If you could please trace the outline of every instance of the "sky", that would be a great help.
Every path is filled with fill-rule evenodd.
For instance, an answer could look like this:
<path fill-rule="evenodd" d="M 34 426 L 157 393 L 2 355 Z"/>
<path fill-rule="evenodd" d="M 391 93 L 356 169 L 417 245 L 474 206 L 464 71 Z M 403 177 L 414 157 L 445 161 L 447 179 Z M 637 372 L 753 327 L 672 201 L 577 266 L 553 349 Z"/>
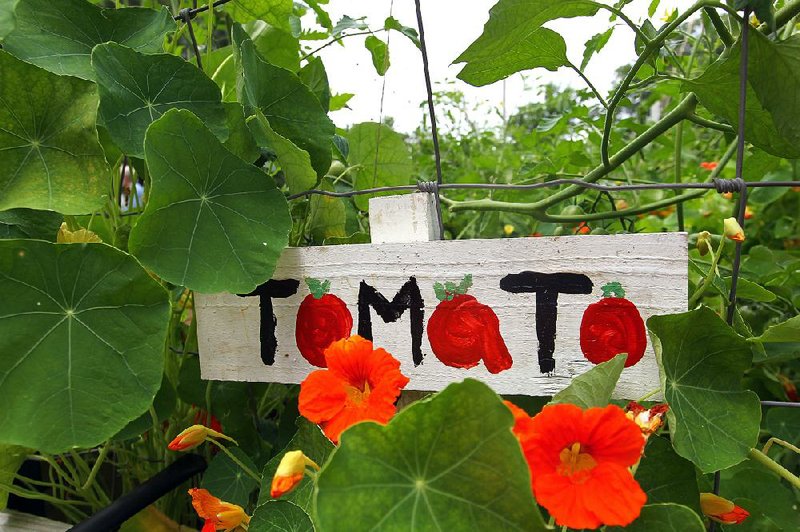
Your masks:
<path fill-rule="evenodd" d="M 384 82 L 383 115 L 394 118 L 394 129 L 403 132 L 411 132 L 421 123 L 424 111 L 420 106 L 426 96 L 420 51 L 406 38 L 398 32 L 381 33 L 379 37 L 384 40 L 388 35 L 391 65 L 384 79 L 375 72 L 369 53 L 364 46 L 364 36 L 357 36 L 345 39 L 345 46 L 332 45 L 318 53 L 325 63 L 332 91 L 336 93 L 354 93 L 348 108 L 334 112 L 331 117 L 341 127 L 367 121 L 380 121 L 381 95 Z M 499 123 L 500 117 L 487 111 L 493 107 L 501 110 L 504 102 L 507 114 L 511 114 L 519 106 L 536 100 L 537 86 L 548 82 L 585 89 L 585 83 L 571 70 L 563 68 L 554 73 L 541 69 L 513 75 L 506 81 L 483 87 L 473 87 L 455 78 L 462 66 L 450 63 L 481 34 L 494 0 L 422 0 L 421 5 L 431 73 L 434 89 L 457 89 L 463 92 L 470 105 L 481 104 L 485 111 L 470 119 L 481 124 Z M 371 28 L 380 28 L 390 13 L 404 25 L 416 28 L 415 0 L 332 0 L 326 6 L 334 23 L 343 15 L 354 17 L 366 16 Z M 585 73 L 602 94 L 606 95 L 613 84 L 615 69 L 635 59 L 633 32 L 617 20 L 618 27 L 603 52 L 592 59 Z M 551 22 L 545 25 L 559 32 L 566 39 L 568 56 L 574 64 L 581 64 L 585 41 L 608 28 L 609 13 L 601 10 L 598 16 L 575 18 Z M 645 19 L 650 0 L 634 0 L 623 11 L 637 23 Z M 654 17 L 658 21 L 668 9 L 690 3 L 689 0 L 663 0 Z"/>

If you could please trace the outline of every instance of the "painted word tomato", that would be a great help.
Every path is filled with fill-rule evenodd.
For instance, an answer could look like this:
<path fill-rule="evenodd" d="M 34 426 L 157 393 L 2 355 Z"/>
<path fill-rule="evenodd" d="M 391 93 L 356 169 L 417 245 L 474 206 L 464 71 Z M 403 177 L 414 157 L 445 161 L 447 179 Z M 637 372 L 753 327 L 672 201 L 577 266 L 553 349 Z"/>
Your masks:
<path fill-rule="evenodd" d="M 621 353 L 627 353 L 625 367 L 633 366 L 641 359 L 646 348 L 647 342 L 644 323 L 636 306 L 625 298 L 625 293 L 620 283 L 612 282 L 602 287 L 604 298 L 588 306 L 584 312 L 580 328 L 580 345 L 584 355 L 590 362 L 597 364 L 607 361 Z"/>
<path fill-rule="evenodd" d="M 432 351 L 441 362 L 448 366 L 460 368 L 470 368 L 476 366 L 482 359 L 489 372 L 495 374 L 510 368 L 513 362 L 500 332 L 498 318 L 490 307 L 481 303 L 474 297 L 466 293 L 472 282 L 471 275 L 466 275 L 459 285 L 449 282 L 444 285 L 436 282 L 434 289 L 440 302 L 428 321 L 427 332 Z"/>
<path fill-rule="evenodd" d="M 326 367 L 324 351 L 333 342 L 349 336 L 353 325 L 352 316 L 345 303 L 335 295 L 327 293 L 330 287 L 330 281 L 321 282 L 316 279 L 306 278 L 311 293 L 304 298 L 297 312 L 295 332 L 296 344 L 301 355 L 310 363 L 319 367 Z"/>

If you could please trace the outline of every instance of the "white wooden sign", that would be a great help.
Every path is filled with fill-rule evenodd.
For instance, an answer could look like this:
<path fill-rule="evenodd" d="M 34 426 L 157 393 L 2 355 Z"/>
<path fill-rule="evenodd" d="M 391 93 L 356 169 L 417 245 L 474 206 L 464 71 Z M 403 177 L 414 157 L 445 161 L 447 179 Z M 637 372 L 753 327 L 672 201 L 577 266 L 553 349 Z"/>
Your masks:
<path fill-rule="evenodd" d="M 629 351 L 629 362 L 617 386 L 616 397 L 634 399 L 660 386 L 654 353 L 644 330 L 644 320 L 653 315 L 686 311 L 687 294 L 687 241 L 685 232 L 633 235 L 548 237 L 484 240 L 397 242 L 285 249 L 272 279 L 248 296 L 225 294 L 195 294 L 202 375 L 205 379 L 299 383 L 323 361 L 321 350 L 329 339 L 359 333 L 390 352 L 401 362 L 401 371 L 411 379 L 407 390 L 436 390 L 467 377 L 478 378 L 503 394 L 551 395 L 567 386 L 572 379 L 621 350 Z M 327 284 L 328 295 L 317 298 L 305 281 L 306 277 L 321 281 L 311 286 L 319 297 Z M 471 286 L 461 282 L 471 275 Z"/>

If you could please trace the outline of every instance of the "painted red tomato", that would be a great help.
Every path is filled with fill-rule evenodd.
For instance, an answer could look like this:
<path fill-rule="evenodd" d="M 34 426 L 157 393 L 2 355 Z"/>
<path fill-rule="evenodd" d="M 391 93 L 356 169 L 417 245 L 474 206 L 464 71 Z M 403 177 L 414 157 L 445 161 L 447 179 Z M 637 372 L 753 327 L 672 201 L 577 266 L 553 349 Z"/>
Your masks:
<path fill-rule="evenodd" d="M 513 362 L 500 332 L 499 321 L 493 310 L 488 306 L 479 302 L 476 298 L 466 293 L 471 284 L 471 275 L 467 275 L 457 287 L 454 283 L 447 283 L 443 286 L 439 283 L 435 284 L 434 288 L 440 301 L 430 318 L 427 325 L 428 338 L 434 355 L 447 366 L 461 368 L 470 368 L 476 366 L 482 359 L 489 372 L 495 374 L 510 368 Z"/>
<path fill-rule="evenodd" d="M 306 281 L 311 292 L 301 303 L 297 312 L 295 334 L 296 344 L 302 356 L 310 363 L 318 367 L 327 367 L 324 356 L 324 352 L 331 343 L 349 336 L 353 325 L 352 315 L 344 302 L 335 295 L 327 293 L 330 286 L 330 281 L 321 282 L 307 277 Z"/>
<path fill-rule="evenodd" d="M 580 330 L 580 345 L 584 355 L 590 362 L 597 364 L 607 361 L 621 353 L 627 353 L 625 367 L 634 366 L 642 357 L 647 345 L 647 340 L 644 323 L 636 306 L 624 297 L 625 293 L 620 283 L 612 282 L 602 287 L 604 298 L 588 306 L 583 315 Z"/>

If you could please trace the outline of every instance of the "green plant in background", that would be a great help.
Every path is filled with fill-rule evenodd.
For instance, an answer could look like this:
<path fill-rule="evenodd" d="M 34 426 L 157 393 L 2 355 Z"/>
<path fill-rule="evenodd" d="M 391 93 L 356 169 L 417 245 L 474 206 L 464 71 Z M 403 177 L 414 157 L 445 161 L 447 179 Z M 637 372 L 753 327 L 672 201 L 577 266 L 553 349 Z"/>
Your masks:
<path fill-rule="evenodd" d="M 367 199 L 293 196 L 310 188 L 344 192 L 433 180 L 433 150 L 427 122 L 408 137 L 392 130 L 390 121 L 337 128 L 332 114 L 354 98 L 330 87 L 319 51 L 341 42 L 369 58 L 380 76 L 391 70 L 392 47 L 420 45 L 417 32 L 391 16 L 377 25 L 358 17 L 332 21 L 322 0 L 235 0 L 197 13 L 190 28 L 178 15 L 191 1 L 0 0 L 0 395 L 0 508 L 9 494 L 44 501 L 53 517 L 75 523 L 94 513 L 177 459 L 166 447 L 186 426 L 203 424 L 236 440 L 219 453 L 198 447 L 211 463 L 199 486 L 253 516 L 248 530 L 260 532 L 290 521 L 297 530 L 367 529 L 386 521 L 402 529 L 434 527 L 545 529 L 547 521 L 533 499 L 527 470 L 500 398 L 479 382 L 462 382 L 402 412 L 385 427 L 365 423 L 346 432 L 337 448 L 314 425 L 297 419 L 297 388 L 279 384 L 203 381 L 200 375 L 192 291 L 246 293 L 269 279 L 284 246 L 368 242 Z M 514 112 L 469 106 L 455 83 L 435 93 L 445 182 L 523 184 L 567 177 L 608 184 L 692 182 L 733 176 L 742 25 L 752 23 L 745 131 L 744 178 L 749 181 L 798 181 L 800 61 L 798 0 L 699 0 L 659 20 L 659 0 L 652 0 L 647 20 L 638 24 L 624 14 L 628 2 L 501 0 L 492 9 L 482 35 L 459 56 L 461 81 L 482 86 L 534 68 L 571 69 L 587 83 L 586 90 L 541 86 L 539 100 Z M 721 221 L 734 211 L 734 201 L 716 193 L 653 190 L 609 193 L 568 186 L 538 191 L 447 191 L 442 196 L 446 237 L 460 238 L 688 230 L 691 235 L 689 313 L 649 319 L 648 328 L 657 348 L 664 396 L 669 403 L 668 432 L 650 439 L 635 477 L 649 499 L 639 519 L 627 528 L 646 530 L 670 520 L 674 530 L 702 530 L 699 493 L 712 491 L 710 472 L 723 469 L 721 495 L 747 508 L 752 517 L 737 527 L 750 530 L 797 530 L 800 415 L 793 409 L 759 408 L 758 400 L 798 400 L 795 386 L 800 370 L 800 267 L 797 190 L 767 187 L 751 192 L 738 294 L 740 299 L 732 328 L 719 318 L 726 306 L 733 268 Z M 408 476 L 421 451 L 407 435 L 417 427 L 446 427 L 447 436 L 424 443 L 441 496 L 418 515 L 415 506 L 394 506 L 398 499 L 421 500 L 410 488 L 376 491 L 371 484 Z M 615 31 L 635 35 L 636 62 L 620 70 L 618 84 L 610 95 L 599 94 L 583 72 Z M 322 470 L 282 500 L 271 500 L 268 488 L 284 450 L 302 449 Z M 549 21 L 601 14 L 610 16 L 609 30 L 587 38 L 582 64 L 569 62 L 563 37 L 545 26 Z M 620 372 L 604 365 L 581 377 L 553 401 L 605 407 Z M 152 530 L 157 520 L 197 524 L 183 487 L 125 524 L 126 530 Z M 444 443 L 459 440 L 488 451 L 448 471 L 458 452 Z M 90 230 L 103 243 L 56 243 L 61 223 L 66 231 Z M 25 458 L 40 466 L 38 478 L 17 472 Z M 536 398 L 523 404 L 534 415 L 549 398 Z M 761 23 L 741 20 L 741 7 L 751 7 Z M 497 114 L 500 124 L 488 127 L 475 116 Z M 404 36 L 389 47 L 388 32 Z M 687 353 L 705 364 L 687 366 Z"/>

